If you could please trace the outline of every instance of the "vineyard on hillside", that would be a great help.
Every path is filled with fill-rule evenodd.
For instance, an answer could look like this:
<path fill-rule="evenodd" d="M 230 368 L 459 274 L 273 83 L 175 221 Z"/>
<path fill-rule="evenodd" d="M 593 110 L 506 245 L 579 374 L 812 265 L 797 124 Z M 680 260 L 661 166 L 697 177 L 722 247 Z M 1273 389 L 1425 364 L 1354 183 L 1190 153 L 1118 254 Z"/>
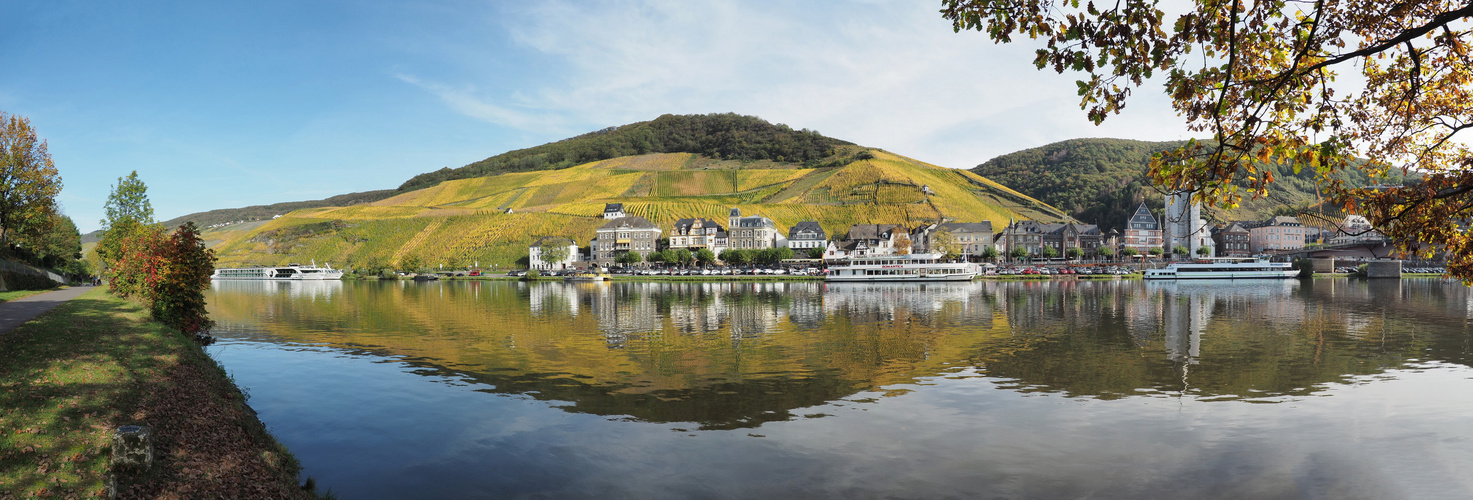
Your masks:
<path fill-rule="evenodd" d="M 744 162 L 712 159 L 688 153 L 654 154 L 607 159 L 563 169 L 455 179 L 368 204 L 298 210 L 250 231 L 206 233 L 205 237 L 215 243 L 221 266 L 317 261 L 352 268 L 377 268 L 412 265 L 458 268 L 474 264 L 508 267 L 525 258 L 528 246 L 542 236 L 565 236 L 587 248 L 597 228 L 608 222 L 601 218 L 605 203 L 623 203 L 627 214 L 647 218 L 669 233 L 676 219 L 698 217 L 725 223 L 730 209 L 739 208 L 743 215 L 761 215 L 773 219 L 782 233 L 800 221 L 817 220 L 831 237 L 843 236 L 853 224 L 896 223 L 910 227 L 943 220 L 967 222 L 989 221 L 1001 228 L 1010 219 L 1060 220 L 1058 211 L 970 172 L 941 168 L 879 150 L 858 150 L 844 165 L 810 168 L 768 160 Z"/>

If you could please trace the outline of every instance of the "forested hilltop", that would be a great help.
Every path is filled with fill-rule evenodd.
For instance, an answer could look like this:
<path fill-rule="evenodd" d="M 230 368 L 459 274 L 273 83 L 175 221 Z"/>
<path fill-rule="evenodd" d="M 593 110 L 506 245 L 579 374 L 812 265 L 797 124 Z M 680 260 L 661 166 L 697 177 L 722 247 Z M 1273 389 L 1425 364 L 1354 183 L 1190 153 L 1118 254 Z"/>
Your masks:
<path fill-rule="evenodd" d="M 654 153 L 692 153 L 719 160 L 769 161 L 815 167 L 836 154 L 836 147 L 852 143 L 823 136 L 816 131 L 794 130 L 783 124 L 772 124 L 758 117 L 725 113 L 702 115 L 662 115 L 654 120 L 613 127 L 534 147 L 507 152 L 455 169 L 447 168 L 414 176 L 396 190 L 401 193 L 432 186 L 450 180 L 492 176 L 507 173 L 562 169 L 601 160 Z"/>
<path fill-rule="evenodd" d="M 1100 224 L 1102 228 L 1122 228 L 1139 203 L 1146 201 L 1155 210 L 1164 204 L 1163 195 L 1145 178 L 1151 157 L 1156 153 L 1181 146 L 1185 141 L 1153 142 L 1118 139 L 1088 138 L 1068 140 L 1000 156 L 974 167 L 972 171 L 1067 212 L 1083 222 Z M 1304 169 L 1296 175 L 1291 164 L 1267 166 L 1276 180 L 1267 197 L 1255 200 L 1245 198 L 1239 208 L 1227 211 L 1204 210 L 1204 217 L 1220 220 L 1259 220 L 1278 214 L 1293 214 L 1298 211 L 1316 208 L 1320 201 L 1316 192 L 1313 169 Z M 1372 182 L 1360 169 L 1347 169 L 1340 174 L 1349 185 L 1366 185 Z M 1400 175 L 1387 182 L 1400 182 Z"/>

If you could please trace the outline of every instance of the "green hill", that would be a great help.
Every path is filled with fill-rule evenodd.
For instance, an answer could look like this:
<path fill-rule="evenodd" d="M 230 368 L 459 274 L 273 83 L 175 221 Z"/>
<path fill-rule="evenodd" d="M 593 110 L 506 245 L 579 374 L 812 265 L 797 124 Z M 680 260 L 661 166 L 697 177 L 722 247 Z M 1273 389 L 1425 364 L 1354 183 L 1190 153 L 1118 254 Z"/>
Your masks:
<path fill-rule="evenodd" d="M 841 235 L 854 223 L 897 223 L 912 226 L 945 219 L 969 222 L 988 220 L 1001 228 L 1010 219 L 1067 220 L 1065 213 L 970 171 L 945 168 L 779 125 L 752 124 L 755 118 L 732 115 L 666 117 L 498 156 L 465 167 L 417 176 L 390 197 L 356 205 L 303 208 L 260 224 L 237 224 L 206 233 L 224 266 L 314 261 L 355 268 L 420 264 L 456 268 L 474 264 L 510 266 L 526 254 L 527 245 L 543 236 L 563 236 L 586 246 L 601 220 L 604 203 L 622 202 L 627 213 L 649 219 L 668 231 L 678 218 L 701 217 L 724 221 L 731 207 L 773 219 L 783 232 L 799 221 L 816 220 L 830 235 Z M 641 136 L 664 149 L 699 149 L 704 152 L 655 152 L 615 156 L 568 166 L 553 153 L 575 151 L 621 152 L 618 146 Z M 541 158 L 526 163 L 516 158 Z"/>
<path fill-rule="evenodd" d="M 692 153 L 716 160 L 768 161 L 799 164 L 812 167 L 833 156 L 837 147 L 851 143 L 822 136 L 816 131 L 794 130 L 783 124 L 772 124 L 756 117 L 727 113 L 703 115 L 663 115 L 651 121 L 608 128 L 540 146 L 508 152 L 455 169 L 447 168 L 413 177 L 398 188 L 400 193 L 429 187 L 444 181 L 518 172 L 561 169 L 595 161 L 654 153 Z"/>
<path fill-rule="evenodd" d="M 1017 189 L 1024 194 L 1066 211 L 1072 216 L 1087 223 L 1097 223 L 1106 228 L 1121 228 L 1142 200 L 1159 209 L 1163 204 L 1163 197 L 1145 177 L 1151 156 L 1158 152 L 1181 146 L 1185 141 L 1163 142 L 1089 138 L 1068 140 L 999 156 L 975 167 L 971 171 Z M 1270 165 L 1275 181 L 1267 197 L 1255 200 L 1245 198 L 1238 209 L 1217 210 L 1206 216 L 1220 220 L 1256 220 L 1318 206 L 1319 201 L 1310 168 L 1295 175 L 1292 165 Z M 1348 169 L 1341 174 L 1349 185 L 1365 185 L 1372 182 L 1360 170 Z"/>

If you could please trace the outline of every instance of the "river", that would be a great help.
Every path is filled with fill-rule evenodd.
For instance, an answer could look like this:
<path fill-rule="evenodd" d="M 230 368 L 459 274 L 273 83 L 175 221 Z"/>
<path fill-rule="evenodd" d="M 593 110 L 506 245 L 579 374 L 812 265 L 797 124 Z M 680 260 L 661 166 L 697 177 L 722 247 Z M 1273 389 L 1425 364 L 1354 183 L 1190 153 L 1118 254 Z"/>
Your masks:
<path fill-rule="evenodd" d="M 799 282 L 601 283 L 216 281 L 207 296 L 219 341 L 207 349 L 249 394 L 249 404 L 320 485 L 348 498 L 1473 498 L 1473 294 L 1459 283 L 1434 279 L 1318 280 L 1171 282 L 1057 280 L 914 285 Z"/>

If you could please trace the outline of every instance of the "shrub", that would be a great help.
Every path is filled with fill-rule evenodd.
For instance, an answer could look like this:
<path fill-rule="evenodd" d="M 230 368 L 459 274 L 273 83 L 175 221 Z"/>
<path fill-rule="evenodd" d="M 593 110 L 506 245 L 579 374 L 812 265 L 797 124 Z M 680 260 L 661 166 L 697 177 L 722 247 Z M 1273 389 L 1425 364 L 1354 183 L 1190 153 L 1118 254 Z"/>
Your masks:
<path fill-rule="evenodd" d="M 149 307 L 152 317 L 165 325 L 202 340 L 208 340 L 207 331 L 215 325 L 206 312 L 203 290 L 210 285 L 210 276 L 214 271 L 215 254 L 204 245 L 193 222 L 186 222 L 170 235 L 159 226 L 140 226 L 119 237 L 117 258 L 107 270 L 111 293 L 121 297 L 138 299 Z"/>

